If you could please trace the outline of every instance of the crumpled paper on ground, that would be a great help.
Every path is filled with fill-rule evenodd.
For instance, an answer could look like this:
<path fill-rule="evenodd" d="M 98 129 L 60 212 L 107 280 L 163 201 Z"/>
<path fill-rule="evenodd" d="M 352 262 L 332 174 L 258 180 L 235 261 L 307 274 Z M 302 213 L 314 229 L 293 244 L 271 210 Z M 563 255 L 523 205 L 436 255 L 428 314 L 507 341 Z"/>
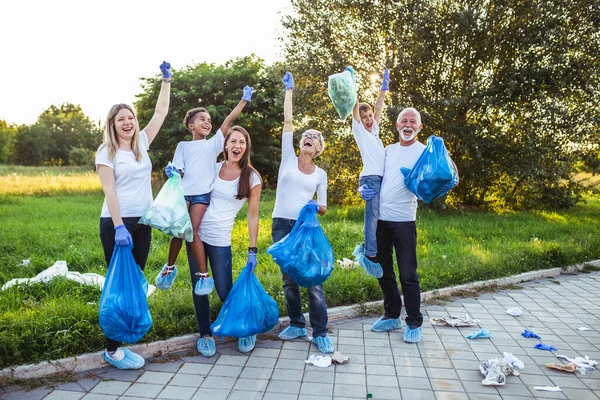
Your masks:
<path fill-rule="evenodd" d="M 572 373 L 576 371 L 577 369 L 577 364 L 576 364 L 572 362 L 571 363 L 564 365 L 565 364 L 551 363 L 545 363 L 546 367 L 566 372 L 570 372 Z"/>
<path fill-rule="evenodd" d="M 335 351 L 332 356 L 332 359 L 333 363 L 338 364 L 344 364 L 348 362 L 349 361 L 349 357 L 345 356 L 340 352 L 339 351 Z"/>
<path fill-rule="evenodd" d="M 324 356 L 319 354 L 312 354 L 306 361 L 305 359 L 305 363 L 315 365 L 315 366 L 325 368 L 331 365 L 332 361 L 332 358 L 328 356 Z"/>
<path fill-rule="evenodd" d="M 589 358 L 588 356 L 584 357 L 578 357 L 574 358 L 574 359 L 564 355 L 556 355 L 557 358 L 561 358 L 566 360 L 570 363 L 573 363 L 577 365 L 577 369 L 581 374 L 585 374 L 589 370 L 594 370 L 598 362 Z"/>
<path fill-rule="evenodd" d="M 507 352 L 503 352 L 503 356 L 504 360 L 514 367 L 516 367 L 520 369 L 524 369 L 524 363 L 516 357 L 511 353 Z"/>
<path fill-rule="evenodd" d="M 357 262 L 353 260 L 345 258 L 341 259 L 343 260 L 337 260 L 337 262 L 341 269 L 353 269 L 359 266 Z"/>
<path fill-rule="evenodd" d="M 534 386 L 534 389 L 540 391 L 558 392 L 562 392 L 562 391 L 559 386 L 551 387 L 553 386 Z"/>
<path fill-rule="evenodd" d="M 523 313 L 522 312 L 518 307 L 515 307 L 507 309 L 506 313 L 512 316 L 519 316 Z"/>
<path fill-rule="evenodd" d="M 481 372 L 486 378 L 481 383 L 486 386 L 504 386 L 506 382 L 506 376 L 511 375 L 519 376 L 521 374 L 514 369 L 512 365 L 503 358 L 498 357 L 482 362 L 479 367 Z"/>
<path fill-rule="evenodd" d="M 469 326 L 473 326 L 477 325 L 480 321 L 472 318 L 466 314 L 463 316 L 454 316 L 438 318 L 430 318 L 430 320 L 433 325 L 442 326 L 460 327 Z"/>

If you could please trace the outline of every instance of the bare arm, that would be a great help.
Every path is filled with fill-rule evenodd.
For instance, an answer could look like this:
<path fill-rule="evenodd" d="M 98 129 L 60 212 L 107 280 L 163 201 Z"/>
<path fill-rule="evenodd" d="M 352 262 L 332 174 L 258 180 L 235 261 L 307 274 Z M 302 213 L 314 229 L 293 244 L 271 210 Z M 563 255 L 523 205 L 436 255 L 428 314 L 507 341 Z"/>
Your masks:
<path fill-rule="evenodd" d="M 354 106 L 352 112 L 352 116 L 355 121 L 360 122 L 359 104 L 358 97 L 358 95 Z M 375 118 L 377 118 L 376 116 Z"/>
<path fill-rule="evenodd" d="M 375 104 L 374 113 L 374 118 L 378 125 L 380 124 L 381 117 L 384 105 L 384 102 L 387 91 L 381 89 Z"/>
<path fill-rule="evenodd" d="M 98 165 L 98 174 L 99 174 L 103 190 L 106 198 L 107 204 L 113 223 L 115 227 L 124 223 L 120 214 L 120 210 L 116 194 L 116 190 L 114 174 L 114 170 L 106 165 Z"/>
<path fill-rule="evenodd" d="M 259 205 L 262 185 L 259 184 L 251 188 L 248 203 L 247 219 L 249 235 L 249 247 L 256 247 L 258 233 L 259 221 Z"/>
<path fill-rule="evenodd" d="M 163 80 L 161 84 L 161 88 L 157 102 L 155 107 L 155 111 L 149 123 L 144 129 L 146 132 L 148 139 L 150 145 L 158 133 L 167 115 L 169 107 L 170 97 L 170 89 L 171 85 L 170 82 L 166 82 Z"/>
<path fill-rule="evenodd" d="M 289 89 L 285 91 L 284 106 L 284 123 L 283 132 L 293 132 L 294 128 L 293 123 L 292 101 L 293 93 L 293 89 Z"/>
<path fill-rule="evenodd" d="M 236 106 L 225 119 L 222 124 L 220 128 L 224 135 L 226 135 L 233 123 L 238 117 L 241 113 L 248 101 L 241 99 L 237 105 Z"/>

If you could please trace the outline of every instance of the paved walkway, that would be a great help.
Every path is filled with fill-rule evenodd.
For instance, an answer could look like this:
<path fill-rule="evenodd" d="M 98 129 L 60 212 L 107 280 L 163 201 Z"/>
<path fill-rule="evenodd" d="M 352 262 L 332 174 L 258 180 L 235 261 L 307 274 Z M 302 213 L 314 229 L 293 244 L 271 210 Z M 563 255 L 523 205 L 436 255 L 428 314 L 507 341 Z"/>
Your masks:
<path fill-rule="evenodd" d="M 331 322 L 331 336 L 338 350 L 351 359 L 348 364 L 320 368 L 304 363 L 309 355 L 317 352 L 316 347 L 305 340 L 282 342 L 275 338 L 259 340 L 255 349 L 249 356 L 238 352 L 236 342 L 217 345 L 218 354 L 211 358 L 205 358 L 194 352 L 147 363 L 143 370 L 121 371 L 108 367 L 78 375 L 78 382 L 58 384 L 55 388 L 41 388 L 26 392 L 17 387 L 0 388 L 0 398 L 4 400 L 59 400 L 166 399 L 198 400 L 237 399 L 249 400 L 256 399 L 366 399 L 369 392 L 373 399 L 519 399 L 532 398 L 573 399 L 600 399 L 600 373 L 597 369 L 584 375 L 551 370 L 544 366 L 548 362 L 560 362 L 555 355 L 584 356 L 600 361 L 600 272 L 572 276 L 565 276 L 522 284 L 523 288 L 481 295 L 477 298 L 460 299 L 444 305 L 429 305 L 422 307 L 426 318 L 422 342 L 417 345 L 404 343 L 401 330 L 385 333 L 375 333 L 368 330 L 376 318 L 354 318 Z M 504 387 L 487 387 L 480 384 L 483 377 L 478 369 L 479 361 L 501 356 L 504 351 L 511 352 L 526 364 L 520 377 L 509 376 Z M 468 340 L 463 337 L 477 328 L 433 327 L 427 317 L 466 314 L 481 321 L 479 325 L 492 331 L 492 339 Z M 554 345 L 559 350 L 554 353 L 533 348 L 539 340 L 522 338 L 521 333 L 525 327 L 542 336 L 543 343 Z M 563 392 L 543 392 L 535 390 L 533 386 L 559 386 Z M 510 307 L 520 307 L 523 313 L 520 317 L 508 316 L 505 310 Z M 587 326 L 593 331 L 580 331 L 575 328 Z"/>

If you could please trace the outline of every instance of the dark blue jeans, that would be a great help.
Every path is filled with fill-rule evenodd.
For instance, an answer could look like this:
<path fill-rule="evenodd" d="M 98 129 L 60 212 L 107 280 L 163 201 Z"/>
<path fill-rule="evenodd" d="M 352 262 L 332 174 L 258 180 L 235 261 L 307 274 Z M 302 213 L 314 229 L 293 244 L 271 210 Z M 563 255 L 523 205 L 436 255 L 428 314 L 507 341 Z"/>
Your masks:
<path fill-rule="evenodd" d="M 313 330 L 313 337 L 324 336 L 327 334 L 327 328 L 328 318 L 325 298 L 322 285 L 318 285 L 307 288 L 308 296 L 309 319 Z M 286 306 L 291 325 L 301 328 L 305 328 L 306 322 L 302 310 L 302 299 L 299 285 L 288 275 L 282 271 L 283 287 L 286 300 Z M 297 221 L 283 218 L 273 218 L 272 225 L 272 237 L 273 243 L 277 242 L 290 233 L 296 222 Z"/>
<path fill-rule="evenodd" d="M 402 302 L 394 270 L 393 251 L 395 250 L 407 317 L 406 324 L 413 329 L 422 325 L 423 317 L 420 311 L 420 305 L 421 299 L 419 279 L 417 272 L 416 248 L 417 238 L 416 225 L 414 221 L 406 222 L 395 222 L 378 220 L 377 232 L 378 259 L 383 269 L 383 276 L 378 280 L 384 296 L 384 311 L 385 317 L 392 318 L 398 318 L 401 312 Z"/>
<path fill-rule="evenodd" d="M 359 178 L 359 187 L 366 184 L 371 189 L 376 191 L 376 195 L 372 199 L 365 202 L 364 215 L 364 226 L 363 230 L 364 234 L 364 244 L 363 244 L 365 255 L 371 257 L 375 257 L 377 254 L 377 242 L 376 238 L 377 224 L 379 217 L 380 189 L 381 188 L 382 176 L 376 175 L 368 175 Z"/>
<path fill-rule="evenodd" d="M 204 249 L 207 259 L 207 265 L 210 269 L 217 293 L 222 302 L 224 302 L 232 287 L 232 257 L 231 246 L 227 246 L 223 247 L 213 246 L 203 242 Z M 197 265 L 191 248 L 188 242 L 186 242 L 186 251 L 191 274 L 192 286 L 192 295 L 200 336 L 212 335 L 210 328 L 211 323 L 210 317 L 209 295 L 199 296 L 194 293 L 194 288 L 200 277 L 194 274 L 199 269 Z"/>

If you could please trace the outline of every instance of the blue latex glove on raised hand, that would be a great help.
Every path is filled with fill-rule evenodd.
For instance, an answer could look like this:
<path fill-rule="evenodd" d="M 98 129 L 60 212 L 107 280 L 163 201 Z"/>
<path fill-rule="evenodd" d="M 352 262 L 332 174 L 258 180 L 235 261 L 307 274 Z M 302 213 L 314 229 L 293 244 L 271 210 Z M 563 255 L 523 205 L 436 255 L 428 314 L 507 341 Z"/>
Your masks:
<path fill-rule="evenodd" d="M 124 224 L 122 224 L 115 227 L 115 244 L 119 246 L 129 246 L 132 242 L 132 238 L 129 232 Z"/>
<path fill-rule="evenodd" d="M 374 190 L 369 188 L 370 187 L 366 184 L 362 185 L 358 188 L 358 191 L 360 195 L 363 200 L 368 201 L 372 199 L 378 193 Z"/>
<path fill-rule="evenodd" d="M 163 62 L 160 66 L 160 71 L 161 69 L 163 79 L 167 79 L 171 78 L 172 74 L 171 70 L 170 72 L 171 64 L 165 61 L 163 61 Z"/>
<path fill-rule="evenodd" d="M 248 101 L 249 102 L 252 100 L 253 88 L 249 86 L 245 86 L 243 89 L 243 93 L 242 100 Z"/>
<path fill-rule="evenodd" d="M 381 89 L 383 91 L 389 91 L 389 85 L 390 81 L 389 70 L 390 69 L 386 68 L 384 70 Z"/>
<path fill-rule="evenodd" d="M 181 175 L 181 172 L 173 165 L 172 165 L 170 161 L 165 168 L 165 173 L 168 178 L 171 178 L 174 173 Z"/>
<path fill-rule="evenodd" d="M 285 88 L 286 90 L 295 88 L 294 83 L 293 77 L 291 73 L 292 72 L 286 72 L 282 80 L 285 86 Z"/>
<path fill-rule="evenodd" d="M 312 199 L 306 204 L 309 206 L 311 206 L 315 208 L 315 212 L 318 212 L 320 208 L 320 206 L 316 200 Z"/>
<path fill-rule="evenodd" d="M 257 262 L 257 253 L 253 251 L 248 251 L 247 265 L 250 265 L 252 272 L 256 268 Z"/>

